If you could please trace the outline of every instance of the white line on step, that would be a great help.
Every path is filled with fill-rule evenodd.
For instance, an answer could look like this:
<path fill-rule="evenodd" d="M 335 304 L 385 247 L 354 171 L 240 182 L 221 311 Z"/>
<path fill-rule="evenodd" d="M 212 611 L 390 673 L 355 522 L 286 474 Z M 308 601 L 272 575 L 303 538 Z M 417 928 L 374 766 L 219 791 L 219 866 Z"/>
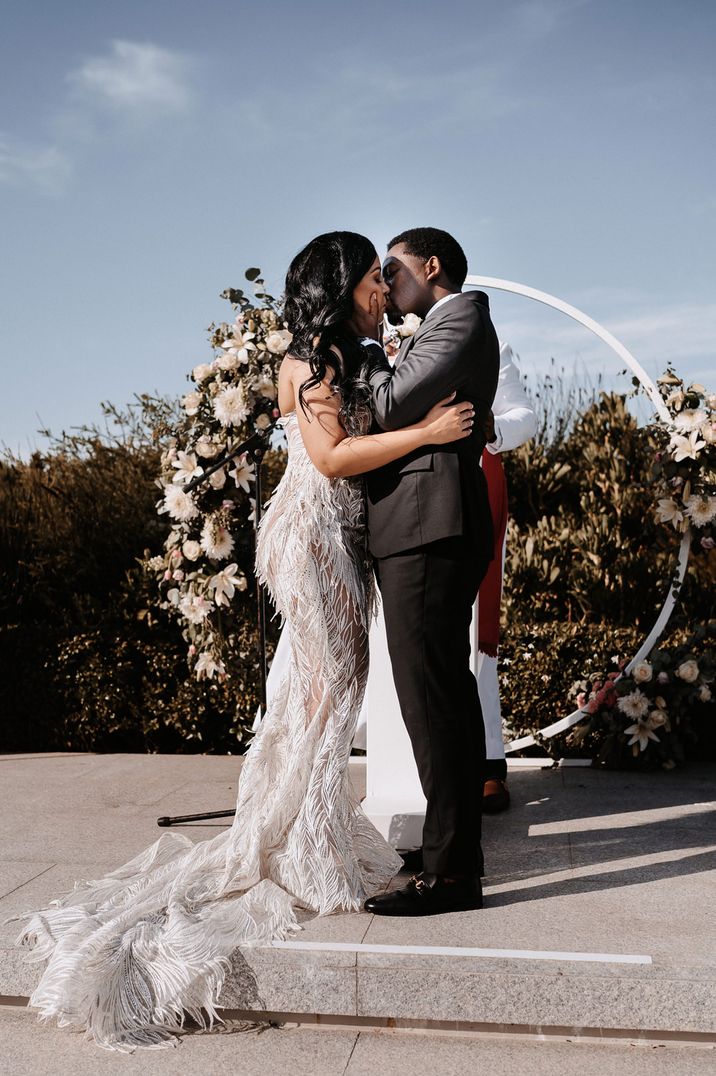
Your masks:
<path fill-rule="evenodd" d="M 503 949 L 439 946 L 421 946 L 334 942 L 290 941 L 273 941 L 271 947 L 286 949 L 384 954 L 462 957 L 482 957 L 504 959 L 548 960 L 567 962 L 587 962 L 633 964 L 652 964 L 652 959 L 649 955 L 590 953 L 533 950 L 521 949 Z"/>

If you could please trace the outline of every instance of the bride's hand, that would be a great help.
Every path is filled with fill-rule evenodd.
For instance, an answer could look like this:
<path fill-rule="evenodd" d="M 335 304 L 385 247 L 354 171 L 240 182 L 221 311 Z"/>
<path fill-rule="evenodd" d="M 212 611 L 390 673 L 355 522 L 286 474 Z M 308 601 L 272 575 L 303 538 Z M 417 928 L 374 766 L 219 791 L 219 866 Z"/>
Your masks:
<path fill-rule="evenodd" d="M 436 404 L 417 425 L 426 431 L 426 444 L 445 444 L 468 437 L 472 431 L 474 422 L 474 405 L 468 401 L 463 401 L 459 403 L 452 403 L 456 392 L 452 392 L 450 396 Z"/>

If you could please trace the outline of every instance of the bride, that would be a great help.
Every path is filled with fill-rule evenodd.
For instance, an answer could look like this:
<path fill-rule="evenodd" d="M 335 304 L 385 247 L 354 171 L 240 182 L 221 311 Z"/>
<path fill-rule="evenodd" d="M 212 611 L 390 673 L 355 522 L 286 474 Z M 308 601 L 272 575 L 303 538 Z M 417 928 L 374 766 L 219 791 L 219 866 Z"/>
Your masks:
<path fill-rule="evenodd" d="M 381 890 L 403 863 L 366 817 L 351 790 L 347 763 L 367 678 L 369 622 L 373 606 L 372 575 L 367 551 L 361 476 L 427 444 L 447 443 L 468 436 L 473 422 L 472 405 L 441 403 L 416 424 L 398 431 L 372 434 L 368 387 L 360 378 L 369 343 L 375 345 L 388 291 L 373 244 L 353 232 L 334 232 L 315 238 L 293 259 L 286 278 L 285 317 L 294 340 L 279 372 L 279 404 L 288 441 L 288 465 L 260 525 L 256 572 L 267 585 L 283 618 L 290 642 L 290 661 L 241 767 L 234 824 L 215 838 L 194 844 L 183 834 L 170 832 L 106 877 L 76 884 L 74 891 L 43 908 L 14 917 L 26 923 L 18 941 L 31 951 L 30 960 L 49 961 L 29 1002 L 43 1018 L 82 1028 L 100 1046 L 121 1050 L 172 1045 L 187 1013 L 203 1026 L 218 1019 L 217 1001 L 234 950 L 291 936 L 309 915 L 359 909 L 367 896 Z"/>

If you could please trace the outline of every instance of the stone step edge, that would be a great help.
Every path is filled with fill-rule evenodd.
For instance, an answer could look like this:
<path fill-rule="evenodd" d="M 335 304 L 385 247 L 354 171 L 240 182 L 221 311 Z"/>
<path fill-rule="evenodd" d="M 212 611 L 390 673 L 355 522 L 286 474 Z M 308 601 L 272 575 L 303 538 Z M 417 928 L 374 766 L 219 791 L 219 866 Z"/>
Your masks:
<path fill-rule="evenodd" d="M 574 1041 L 609 1044 L 624 1043 L 639 1045 L 702 1046 L 714 1050 L 714 1036 L 712 1032 L 674 1032 L 659 1030 L 640 1030 L 606 1027 L 584 1027 L 553 1025 L 489 1023 L 460 1020 L 453 1021 L 343 1015 L 220 1008 L 223 1021 L 260 1025 L 308 1026 L 330 1030 L 379 1030 L 470 1035 L 481 1038 L 530 1040 Z M 28 1008 L 29 997 L 13 995 L 0 995 L 0 1008 Z"/>

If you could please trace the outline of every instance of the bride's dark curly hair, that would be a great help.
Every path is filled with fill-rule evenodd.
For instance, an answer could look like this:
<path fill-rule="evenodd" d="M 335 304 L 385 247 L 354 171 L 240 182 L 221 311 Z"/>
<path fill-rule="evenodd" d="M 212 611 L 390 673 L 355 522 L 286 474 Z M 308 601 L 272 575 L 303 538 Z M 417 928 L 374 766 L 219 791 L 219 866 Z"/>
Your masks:
<path fill-rule="evenodd" d="M 340 419 L 348 433 L 365 432 L 369 411 L 370 389 L 365 377 L 367 353 L 347 324 L 354 311 L 353 291 L 374 263 L 377 253 L 371 241 L 360 234 L 347 231 L 336 231 L 316 236 L 295 256 L 288 269 L 285 287 L 284 318 L 293 337 L 289 353 L 309 365 L 311 373 L 299 388 L 299 403 L 305 412 L 304 393 L 322 382 L 330 370 L 332 374 L 332 389 L 341 395 Z M 330 348 L 333 343 L 341 352 L 341 360 Z"/>

